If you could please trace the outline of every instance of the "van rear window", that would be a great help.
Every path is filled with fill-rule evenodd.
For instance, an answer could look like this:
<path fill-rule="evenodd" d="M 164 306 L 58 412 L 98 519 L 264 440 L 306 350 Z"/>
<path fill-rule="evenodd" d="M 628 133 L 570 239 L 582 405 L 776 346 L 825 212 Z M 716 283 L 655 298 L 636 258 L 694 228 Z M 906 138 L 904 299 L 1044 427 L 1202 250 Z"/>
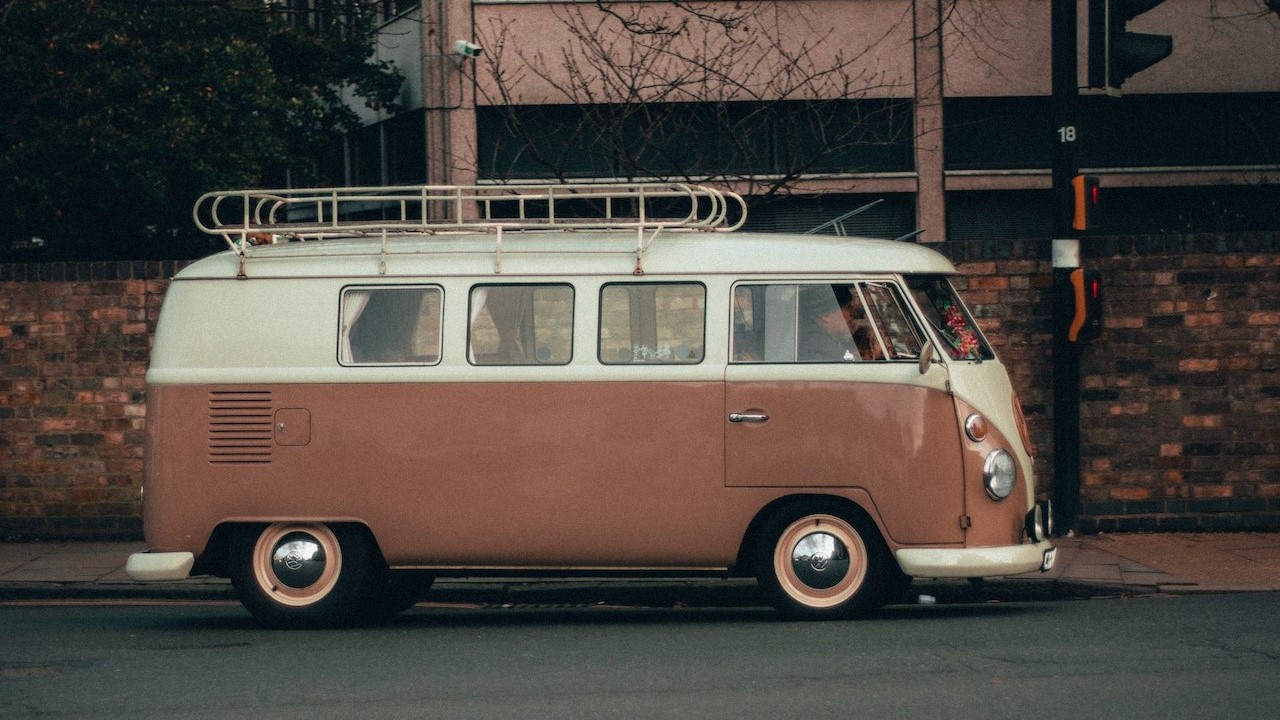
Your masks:
<path fill-rule="evenodd" d="M 341 298 L 341 318 L 338 356 L 341 365 L 424 365 L 437 363 L 440 357 L 441 341 L 442 290 L 435 286 L 351 287 L 344 289 Z"/>

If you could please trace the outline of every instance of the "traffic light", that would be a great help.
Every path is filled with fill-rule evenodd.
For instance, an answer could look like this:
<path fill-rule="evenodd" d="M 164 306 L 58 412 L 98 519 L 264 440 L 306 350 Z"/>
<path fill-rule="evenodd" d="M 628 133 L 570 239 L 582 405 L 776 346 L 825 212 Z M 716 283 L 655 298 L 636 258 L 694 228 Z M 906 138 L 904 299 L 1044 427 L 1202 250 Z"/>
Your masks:
<path fill-rule="evenodd" d="M 1098 220 L 1100 192 L 1098 177 L 1089 175 L 1076 175 L 1072 180 L 1073 207 L 1072 229 L 1082 232 L 1094 228 Z"/>
<path fill-rule="evenodd" d="M 1117 94 L 1121 84 L 1131 76 L 1155 64 L 1172 53 L 1173 41 L 1171 36 L 1127 32 L 1125 28 L 1129 21 L 1161 4 L 1165 0 L 1089 0 L 1089 59 L 1088 63 L 1089 83 L 1091 87 L 1104 88 Z"/>
<path fill-rule="evenodd" d="M 1087 342 L 1100 337 L 1102 324 L 1101 280 L 1099 271 L 1077 268 L 1070 273 L 1070 287 L 1073 301 L 1071 305 L 1072 316 L 1067 335 L 1069 342 Z"/>

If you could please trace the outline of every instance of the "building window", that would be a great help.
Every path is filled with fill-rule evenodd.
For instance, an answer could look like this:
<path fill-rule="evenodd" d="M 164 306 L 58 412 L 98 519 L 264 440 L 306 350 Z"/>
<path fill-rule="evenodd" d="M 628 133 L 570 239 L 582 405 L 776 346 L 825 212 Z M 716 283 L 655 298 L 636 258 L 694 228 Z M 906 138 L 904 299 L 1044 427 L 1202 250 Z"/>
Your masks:
<path fill-rule="evenodd" d="M 1078 113 L 1080 166 L 1096 168 L 1122 168 L 1275 165 L 1280 162 L 1280 135 L 1274 131 L 1274 118 L 1280 115 L 1280 93 L 1241 93 L 1237 94 L 1133 95 L 1118 99 L 1102 96 L 1079 97 Z M 947 98 L 944 103 L 945 164 L 948 170 L 984 170 L 1046 168 L 1052 164 L 1053 140 L 1049 97 Z"/>
<path fill-rule="evenodd" d="M 421 3 L 417 0 L 380 0 L 379 7 L 381 18 L 384 22 L 392 19 L 416 7 Z"/>
<path fill-rule="evenodd" d="M 744 230 L 754 232 L 788 232 L 898 239 L 916 230 L 915 195 L 903 193 L 861 195 L 832 193 L 808 196 L 791 195 L 764 201 L 753 197 Z"/>
<path fill-rule="evenodd" d="M 491 179 L 603 177 L 647 178 L 771 174 L 910 171 L 914 167 L 911 102 L 904 100 L 838 100 L 816 101 L 564 105 L 490 106 L 477 108 L 480 176 Z"/>

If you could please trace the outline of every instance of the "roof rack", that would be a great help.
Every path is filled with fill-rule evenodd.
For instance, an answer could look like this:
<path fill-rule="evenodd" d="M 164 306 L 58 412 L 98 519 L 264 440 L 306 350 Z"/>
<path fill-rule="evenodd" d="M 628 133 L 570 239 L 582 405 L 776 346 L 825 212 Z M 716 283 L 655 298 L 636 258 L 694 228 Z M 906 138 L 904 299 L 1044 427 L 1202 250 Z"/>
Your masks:
<path fill-rule="evenodd" d="M 196 225 L 202 232 L 223 237 L 233 251 L 243 255 L 251 245 L 285 241 L 309 241 L 341 237 L 437 234 L 465 232 L 602 229 L 728 231 L 740 228 L 746 219 L 745 201 L 737 194 L 704 186 L 675 183 L 643 183 L 614 185 L 592 184 L 461 186 L 405 186 L 217 191 L 199 197 L 192 212 Z"/>

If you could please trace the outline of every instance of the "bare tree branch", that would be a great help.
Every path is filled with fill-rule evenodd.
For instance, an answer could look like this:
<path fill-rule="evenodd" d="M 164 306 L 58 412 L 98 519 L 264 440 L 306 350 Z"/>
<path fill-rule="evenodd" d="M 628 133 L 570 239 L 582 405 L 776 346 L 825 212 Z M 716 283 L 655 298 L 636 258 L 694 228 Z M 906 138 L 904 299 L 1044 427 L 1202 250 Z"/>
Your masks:
<path fill-rule="evenodd" d="M 787 194 L 802 177 L 866 147 L 900 144 L 911 134 L 909 100 L 878 100 L 874 98 L 903 97 L 902 80 L 876 68 L 877 48 L 900 29 L 907 16 L 858 49 L 836 47 L 833 28 L 819 27 L 806 4 L 768 0 L 734 4 L 729 14 L 682 2 L 640 4 L 621 11 L 605 3 L 565 5 L 554 11 L 570 41 L 553 53 L 517 46 L 505 21 L 494 19 L 487 33 L 489 82 L 479 84 L 487 103 L 503 109 L 504 129 L 521 146 L 515 158 L 536 162 L 551 178 L 569 175 L 574 148 L 608 157 L 623 177 L 735 182 L 753 195 Z M 545 97 L 524 104 L 522 88 L 535 81 L 572 111 L 571 127 L 560 127 L 560 137 L 576 138 L 575 142 L 549 143 L 545 124 L 530 120 Z"/>

